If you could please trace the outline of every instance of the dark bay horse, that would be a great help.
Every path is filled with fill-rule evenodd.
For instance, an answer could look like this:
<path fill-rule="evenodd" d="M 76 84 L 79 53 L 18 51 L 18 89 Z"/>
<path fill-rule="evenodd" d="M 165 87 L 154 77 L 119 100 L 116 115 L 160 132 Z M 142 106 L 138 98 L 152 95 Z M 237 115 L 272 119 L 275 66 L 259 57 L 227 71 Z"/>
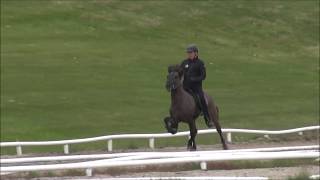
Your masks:
<path fill-rule="evenodd" d="M 187 148 L 192 151 L 196 150 L 195 138 L 197 134 L 197 130 L 195 121 L 199 116 L 201 112 L 197 104 L 194 99 L 194 97 L 187 92 L 183 87 L 183 71 L 179 65 L 168 66 L 168 73 L 166 85 L 167 90 L 171 92 L 171 99 L 170 116 L 165 118 L 164 120 L 167 131 L 173 134 L 177 133 L 178 127 L 179 122 L 184 122 L 189 125 L 190 133 L 190 138 L 188 142 Z M 220 124 L 218 120 L 219 116 L 219 110 L 217 106 L 211 97 L 205 93 L 205 97 L 208 107 L 210 119 L 213 123 L 220 137 L 222 145 L 223 145 L 223 149 L 228 149 L 227 144 L 226 144 L 222 133 Z"/>

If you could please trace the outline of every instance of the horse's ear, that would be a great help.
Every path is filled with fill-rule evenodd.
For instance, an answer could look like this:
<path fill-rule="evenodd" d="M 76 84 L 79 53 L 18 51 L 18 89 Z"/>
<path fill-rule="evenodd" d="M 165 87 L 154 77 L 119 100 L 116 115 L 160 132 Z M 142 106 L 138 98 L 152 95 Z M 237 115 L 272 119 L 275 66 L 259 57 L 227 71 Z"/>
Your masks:
<path fill-rule="evenodd" d="M 180 76 L 183 74 L 183 68 L 180 68 L 182 67 L 178 64 L 176 65 L 172 65 L 168 66 L 168 73 L 174 72 L 178 72 Z"/>
<path fill-rule="evenodd" d="M 169 65 L 168 68 L 168 73 L 170 73 L 174 71 L 175 69 L 175 65 Z"/>

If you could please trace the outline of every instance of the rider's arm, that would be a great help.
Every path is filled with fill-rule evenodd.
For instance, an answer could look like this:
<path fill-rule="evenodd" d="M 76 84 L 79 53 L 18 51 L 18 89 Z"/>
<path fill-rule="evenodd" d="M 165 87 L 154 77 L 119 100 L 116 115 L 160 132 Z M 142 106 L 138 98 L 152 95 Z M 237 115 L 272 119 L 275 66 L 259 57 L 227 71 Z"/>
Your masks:
<path fill-rule="evenodd" d="M 199 68 L 200 74 L 199 76 L 192 77 L 190 78 L 192 82 L 199 82 L 205 79 L 206 77 L 206 70 L 204 65 L 201 61 L 200 63 L 199 66 L 200 70 Z"/>

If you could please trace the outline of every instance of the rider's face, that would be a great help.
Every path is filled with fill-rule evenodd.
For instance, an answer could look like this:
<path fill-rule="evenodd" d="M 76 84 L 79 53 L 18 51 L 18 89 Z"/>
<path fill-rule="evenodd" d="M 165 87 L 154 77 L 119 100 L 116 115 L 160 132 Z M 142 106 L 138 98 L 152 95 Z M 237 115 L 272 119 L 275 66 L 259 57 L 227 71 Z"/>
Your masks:
<path fill-rule="evenodd" d="M 196 56 L 196 52 L 187 52 L 187 55 L 188 59 L 194 60 Z"/>

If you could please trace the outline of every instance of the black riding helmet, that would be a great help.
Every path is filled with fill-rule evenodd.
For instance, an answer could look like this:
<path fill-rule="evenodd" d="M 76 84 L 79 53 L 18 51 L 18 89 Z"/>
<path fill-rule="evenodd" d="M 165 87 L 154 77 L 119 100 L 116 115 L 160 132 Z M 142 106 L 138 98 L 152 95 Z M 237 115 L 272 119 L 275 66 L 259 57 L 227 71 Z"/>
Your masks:
<path fill-rule="evenodd" d="M 198 54 L 198 49 L 196 45 L 195 44 L 192 44 L 188 45 L 188 47 L 186 49 L 187 52 L 197 52 Z"/>

